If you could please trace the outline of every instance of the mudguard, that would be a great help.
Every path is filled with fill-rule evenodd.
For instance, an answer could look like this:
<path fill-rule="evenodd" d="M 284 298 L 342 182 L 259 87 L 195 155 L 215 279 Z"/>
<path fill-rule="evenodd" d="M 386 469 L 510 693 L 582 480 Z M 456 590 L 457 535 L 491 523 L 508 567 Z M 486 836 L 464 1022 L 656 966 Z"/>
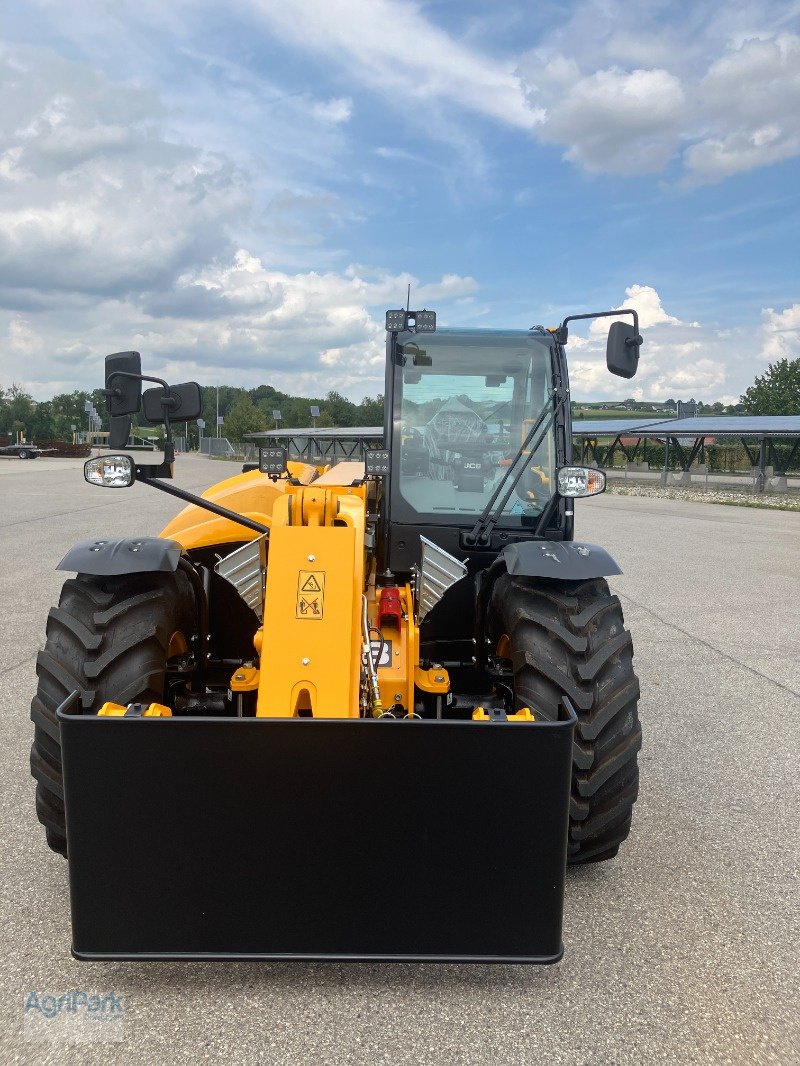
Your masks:
<path fill-rule="evenodd" d="M 155 537 L 91 539 L 80 542 L 69 550 L 55 569 L 99 576 L 112 576 L 146 572 L 175 572 L 181 555 L 181 545 L 172 540 Z"/>
<path fill-rule="evenodd" d="M 606 550 L 599 546 L 577 542 L 529 541 L 508 545 L 500 555 L 509 574 L 513 576 L 529 576 L 571 581 L 608 576 L 622 573 L 621 569 Z"/>

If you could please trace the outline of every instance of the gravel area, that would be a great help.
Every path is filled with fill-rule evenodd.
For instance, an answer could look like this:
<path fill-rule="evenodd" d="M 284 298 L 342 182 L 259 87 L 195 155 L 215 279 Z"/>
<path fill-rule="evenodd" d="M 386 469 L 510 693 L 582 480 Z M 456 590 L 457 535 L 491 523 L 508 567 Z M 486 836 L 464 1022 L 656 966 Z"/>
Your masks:
<path fill-rule="evenodd" d="M 673 500 L 688 502 L 707 503 L 788 511 L 800 511 L 800 493 L 782 493 L 756 494 L 748 492 L 671 486 L 632 484 L 623 485 L 611 484 L 605 491 L 610 494 L 623 496 Z"/>

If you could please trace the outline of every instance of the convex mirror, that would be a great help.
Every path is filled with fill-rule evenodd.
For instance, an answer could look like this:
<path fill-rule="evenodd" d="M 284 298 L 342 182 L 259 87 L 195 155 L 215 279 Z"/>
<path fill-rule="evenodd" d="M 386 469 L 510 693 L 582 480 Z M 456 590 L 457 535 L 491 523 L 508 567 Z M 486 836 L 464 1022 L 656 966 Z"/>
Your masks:
<path fill-rule="evenodd" d="M 138 376 L 141 375 L 141 358 L 139 352 L 130 351 L 107 355 L 105 361 L 105 386 L 109 415 L 113 417 L 135 414 L 140 410 L 142 386 Z"/>
<path fill-rule="evenodd" d="M 171 386 L 166 390 L 161 386 L 145 390 L 142 396 L 142 408 L 144 417 L 150 424 L 159 424 L 163 422 L 166 413 L 170 421 L 186 421 L 193 420 L 201 416 L 203 408 L 201 387 L 195 382 L 189 382 Z"/>
<path fill-rule="evenodd" d="M 606 359 L 608 372 L 623 378 L 632 378 L 637 372 L 639 356 L 639 349 L 643 339 L 637 333 L 633 325 L 620 321 L 612 323 L 608 333 Z"/>

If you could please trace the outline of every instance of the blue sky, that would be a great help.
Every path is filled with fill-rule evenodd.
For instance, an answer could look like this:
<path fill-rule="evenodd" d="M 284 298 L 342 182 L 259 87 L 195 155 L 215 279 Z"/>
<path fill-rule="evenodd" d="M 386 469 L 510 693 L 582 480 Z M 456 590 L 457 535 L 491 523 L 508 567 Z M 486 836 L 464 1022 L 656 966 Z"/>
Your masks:
<path fill-rule="evenodd" d="M 788 3 L 506 3 L 382 0 L 234 0 L 230 3 L 19 0 L 5 16 L 0 54 L 0 386 L 18 382 L 37 396 L 98 384 L 105 352 L 138 347 L 148 368 L 167 376 L 320 393 L 334 387 L 356 399 L 382 391 L 383 310 L 401 304 L 410 280 L 415 304 L 436 308 L 442 324 L 517 327 L 556 324 L 565 314 L 636 305 L 646 332 L 639 378 L 623 391 L 651 398 L 734 399 L 771 360 L 800 353 L 800 3 Z M 573 394 L 586 399 L 620 395 L 621 382 L 606 375 L 601 354 L 606 324 L 574 333 L 570 345 Z"/>

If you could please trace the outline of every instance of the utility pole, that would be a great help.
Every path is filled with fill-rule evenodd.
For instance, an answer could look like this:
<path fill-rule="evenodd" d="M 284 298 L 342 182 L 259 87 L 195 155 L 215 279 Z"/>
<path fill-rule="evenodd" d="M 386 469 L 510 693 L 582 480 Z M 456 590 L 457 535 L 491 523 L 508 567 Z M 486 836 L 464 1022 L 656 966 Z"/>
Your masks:
<path fill-rule="evenodd" d="M 218 439 L 220 435 L 219 403 L 219 387 L 217 383 L 216 390 L 216 435 Z"/>

